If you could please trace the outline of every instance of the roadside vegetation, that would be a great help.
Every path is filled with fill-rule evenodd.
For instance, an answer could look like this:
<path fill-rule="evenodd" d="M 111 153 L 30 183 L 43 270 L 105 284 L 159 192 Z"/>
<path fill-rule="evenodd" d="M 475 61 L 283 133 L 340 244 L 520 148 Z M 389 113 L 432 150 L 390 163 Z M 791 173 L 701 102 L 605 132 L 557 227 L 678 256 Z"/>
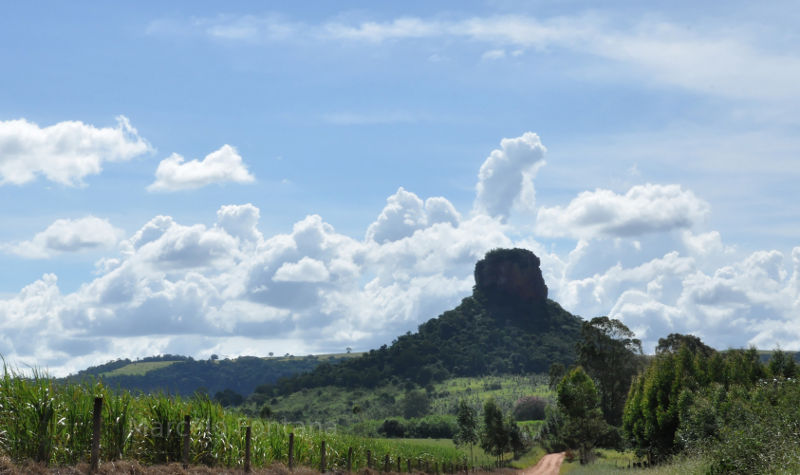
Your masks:
<path fill-rule="evenodd" d="M 800 372 L 793 356 L 777 349 L 766 363 L 757 349 L 716 351 L 692 335 L 672 334 L 659 340 L 655 357 L 643 358 L 638 343 L 622 323 L 602 317 L 584 323 L 577 366 L 568 369 L 553 367 L 550 381 L 556 388 L 556 404 L 549 406 L 541 441 L 548 452 L 567 450 L 568 455 L 564 470 L 582 473 L 575 464 L 586 466 L 593 473 L 611 473 L 629 466 L 651 467 L 647 473 L 800 473 Z M 618 450 L 614 454 L 601 448 Z"/>
<path fill-rule="evenodd" d="M 30 460 L 57 466 L 66 466 L 88 461 L 92 432 L 92 408 L 95 397 L 103 397 L 103 420 L 101 434 L 101 460 L 128 460 L 148 464 L 165 464 L 181 460 L 182 433 L 185 416 L 191 416 L 191 463 L 218 467 L 241 467 L 244 459 L 245 427 L 250 425 L 253 434 L 252 461 L 254 467 L 264 467 L 276 462 L 287 464 L 289 433 L 295 433 L 295 464 L 318 468 L 320 461 L 320 448 L 322 441 L 326 442 L 329 469 L 344 469 L 349 447 L 354 449 L 352 462 L 355 469 L 366 467 L 368 450 L 372 454 L 375 465 L 387 454 L 394 465 L 398 459 L 430 464 L 461 463 L 465 456 L 463 451 L 450 444 L 428 444 L 412 440 L 365 438 L 340 431 L 335 425 L 311 424 L 285 425 L 272 421 L 246 417 L 240 413 L 224 409 L 221 405 L 204 395 L 185 398 L 160 395 L 132 395 L 126 391 L 112 391 L 101 384 L 62 384 L 39 373 L 23 377 L 4 367 L 0 388 L 0 453 L 19 463 Z"/>

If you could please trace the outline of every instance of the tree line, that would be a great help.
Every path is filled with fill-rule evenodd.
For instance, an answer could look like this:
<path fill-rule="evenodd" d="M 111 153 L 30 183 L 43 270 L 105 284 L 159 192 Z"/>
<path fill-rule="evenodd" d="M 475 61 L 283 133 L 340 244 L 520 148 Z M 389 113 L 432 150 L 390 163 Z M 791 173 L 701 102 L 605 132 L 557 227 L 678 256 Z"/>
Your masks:
<path fill-rule="evenodd" d="M 651 464 L 663 463 L 676 454 L 688 454 L 708 460 L 711 473 L 769 473 L 779 468 L 800 466 L 800 391 L 797 379 L 799 371 L 793 355 L 777 349 L 766 362 L 755 348 L 717 351 L 693 335 L 671 334 L 659 340 L 654 357 L 643 356 L 640 342 L 623 323 L 606 317 L 598 317 L 582 324 L 576 365 L 570 368 L 555 363 L 550 369 L 550 385 L 556 392 L 556 404 L 548 407 L 542 438 L 543 445 L 550 451 L 576 449 L 583 464 L 591 461 L 594 447 L 630 448 Z"/>

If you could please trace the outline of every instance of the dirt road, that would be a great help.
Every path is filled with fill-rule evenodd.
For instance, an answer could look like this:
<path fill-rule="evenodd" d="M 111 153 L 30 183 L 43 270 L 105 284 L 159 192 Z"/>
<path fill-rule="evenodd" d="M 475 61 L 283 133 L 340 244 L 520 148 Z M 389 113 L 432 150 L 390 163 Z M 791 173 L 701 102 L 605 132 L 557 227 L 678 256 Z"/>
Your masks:
<path fill-rule="evenodd" d="M 563 460 L 564 460 L 565 452 L 558 453 L 548 454 L 543 457 L 536 466 L 522 471 L 521 475 L 558 475 Z"/>

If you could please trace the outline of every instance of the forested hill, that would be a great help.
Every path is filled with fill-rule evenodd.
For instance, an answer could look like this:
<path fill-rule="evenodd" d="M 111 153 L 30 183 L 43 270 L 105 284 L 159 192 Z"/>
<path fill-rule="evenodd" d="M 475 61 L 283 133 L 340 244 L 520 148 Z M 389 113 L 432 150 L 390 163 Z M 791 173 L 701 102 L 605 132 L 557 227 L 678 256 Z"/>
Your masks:
<path fill-rule="evenodd" d="M 149 393 L 154 392 L 163 392 L 187 396 L 199 391 L 205 391 L 211 395 L 228 390 L 241 395 L 251 394 L 258 385 L 275 382 L 280 378 L 312 370 L 323 362 L 334 363 L 343 359 L 352 359 L 357 355 L 343 354 L 312 356 L 289 356 L 264 358 L 248 356 L 231 359 L 223 359 L 195 360 L 187 356 L 167 355 L 146 358 L 136 361 L 123 359 L 87 369 L 65 379 L 72 381 L 84 381 L 88 379 L 100 379 L 109 387 Z"/>
<path fill-rule="evenodd" d="M 421 325 L 418 332 L 400 336 L 392 344 L 337 364 L 322 364 L 309 372 L 282 379 L 276 384 L 259 387 L 256 391 L 269 394 L 288 394 L 304 388 L 333 385 L 347 387 L 375 387 L 393 379 L 410 381 L 422 385 L 451 376 L 476 376 L 495 373 L 545 372 L 554 361 L 567 365 L 575 361 L 575 347 L 580 333 L 581 319 L 562 309 L 559 304 L 547 298 L 547 288 L 542 277 L 539 258 L 529 251 L 522 249 L 498 249 L 490 252 L 475 267 L 475 285 L 472 296 L 463 299 L 460 305 Z"/>

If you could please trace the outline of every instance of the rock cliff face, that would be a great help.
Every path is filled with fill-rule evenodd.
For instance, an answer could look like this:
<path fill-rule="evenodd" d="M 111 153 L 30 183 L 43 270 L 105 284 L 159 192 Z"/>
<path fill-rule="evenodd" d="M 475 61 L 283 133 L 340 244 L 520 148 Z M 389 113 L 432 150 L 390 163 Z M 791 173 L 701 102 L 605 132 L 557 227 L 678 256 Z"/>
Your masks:
<path fill-rule="evenodd" d="M 544 281 L 540 268 L 540 259 L 529 250 L 516 248 L 517 249 L 497 249 L 489 252 L 485 257 L 476 264 L 474 275 L 477 289 L 489 298 L 513 298 L 528 302 L 546 301 L 548 294 L 548 289 Z"/>

